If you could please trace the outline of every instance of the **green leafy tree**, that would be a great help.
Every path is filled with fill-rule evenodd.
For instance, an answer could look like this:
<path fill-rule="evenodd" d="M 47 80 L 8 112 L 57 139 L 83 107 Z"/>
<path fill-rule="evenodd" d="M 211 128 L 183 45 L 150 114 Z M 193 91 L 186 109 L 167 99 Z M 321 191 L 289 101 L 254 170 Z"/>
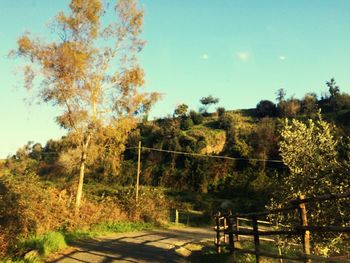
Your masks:
<path fill-rule="evenodd" d="M 223 107 L 218 107 L 216 110 L 217 114 L 219 118 L 224 116 L 226 112 L 226 109 Z"/>
<path fill-rule="evenodd" d="M 337 147 L 340 145 L 340 139 L 335 139 L 335 130 L 330 124 L 324 121 L 320 117 L 316 120 L 309 119 L 306 123 L 293 119 L 292 121 L 285 120 L 281 133 L 280 150 L 280 154 L 284 163 L 289 169 L 289 173 L 279 181 L 279 190 L 276 191 L 275 198 L 272 202 L 272 207 L 278 207 L 301 194 L 311 197 L 323 194 L 344 192 L 349 189 L 349 182 L 348 178 L 349 166 L 346 161 L 340 159 Z M 349 220 L 350 216 L 347 206 L 350 204 L 339 201 L 340 202 L 324 202 L 317 205 L 308 207 L 309 220 L 311 225 L 342 225 Z M 317 247 L 326 254 L 340 249 L 343 240 L 341 236 L 327 235 L 325 234 L 322 239 L 314 238 L 315 249 Z M 291 217 L 283 216 L 282 220 L 287 221 L 292 220 Z"/>
<path fill-rule="evenodd" d="M 183 118 L 180 123 L 180 126 L 181 130 L 188 130 L 193 126 L 193 122 L 191 118 Z"/>
<path fill-rule="evenodd" d="M 287 93 L 282 87 L 281 89 L 279 89 L 276 93 L 276 97 L 277 95 L 276 99 L 278 103 L 279 103 L 285 100 L 285 97 Z"/>
<path fill-rule="evenodd" d="M 328 85 L 330 97 L 326 100 L 329 108 L 333 111 L 338 111 L 346 109 L 350 109 L 350 95 L 346 93 L 341 93 L 339 87 L 336 83 L 334 78 L 333 77 L 330 81 L 326 82 L 327 87 Z"/>
<path fill-rule="evenodd" d="M 290 178 L 286 178 L 286 183 L 291 184 L 291 189 L 297 194 L 301 193 L 306 194 L 312 189 L 312 194 L 320 194 L 324 191 L 328 191 L 320 185 L 329 185 L 325 181 L 332 179 L 328 177 L 333 176 L 331 171 L 339 165 L 337 158 L 337 151 L 336 149 L 338 142 L 334 137 L 334 133 L 330 125 L 326 122 L 320 119 L 315 121 L 309 120 L 305 123 L 294 119 L 290 122 L 286 120 L 281 134 L 280 151 L 281 156 L 284 163 L 290 170 Z M 308 186 L 317 184 L 320 187 L 312 188 Z"/>
<path fill-rule="evenodd" d="M 141 91 L 140 87 L 144 86 L 144 72 L 137 62 L 136 55 L 144 47 L 144 42 L 140 37 L 143 21 L 143 12 L 138 7 L 135 0 L 120 0 L 115 6 L 114 13 L 110 12 L 101 0 L 71 0 L 68 13 L 60 12 L 56 17 L 53 24 L 53 28 L 57 35 L 52 42 L 46 43 L 28 33 L 18 38 L 18 50 L 11 52 L 30 61 L 24 71 L 24 83 L 27 88 L 37 87 L 37 96 L 40 100 L 50 103 L 59 109 L 60 114 L 57 118 L 57 122 L 71 133 L 75 141 L 71 153 L 79 165 L 79 182 L 77 190 L 75 208 L 79 209 L 81 201 L 86 164 L 101 159 L 114 161 L 113 165 L 118 167 L 120 163 L 120 155 L 125 149 L 124 145 L 129 131 L 135 127 L 137 121 L 136 116 L 148 111 L 153 102 L 159 97 L 156 93 L 149 94 Z M 108 15 L 109 20 L 114 18 L 114 22 L 110 23 L 103 18 Z M 34 77 L 38 77 L 38 81 L 33 81 Z"/>
<path fill-rule="evenodd" d="M 276 105 L 272 102 L 268 100 L 262 100 L 257 104 L 256 109 L 256 110 L 258 117 L 274 117 L 276 114 L 277 108 L 276 110 Z"/>
<path fill-rule="evenodd" d="M 189 114 L 190 116 L 190 117 L 195 125 L 198 125 L 202 123 L 204 118 L 203 117 L 200 113 L 198 113 L 195 111 L 191 110 Z"/>
<path fill-rule="evenodd" d="M 245 157 L 245 158 L 249 157 L 253 150 L 250 144 L 249 138 L 253 130 L 253 126 L 249 117 L 246 117 L 238 113 L 233 113 L 235 114 L 225 115 L 222 119 L 221 117 L 221 122 L 220 126 L 226 130 L 226 138 L 227 138 L 225 146 L 225 152 L 236 157 Z"/>
<path fill-rule="evenodd" d="M 178 105 L 174 112 L 174 116 L 185 117 L 187 115 L 188 109 L 188 105 L 184 104 L 179 104 L 181 105 Z"/>
<path fill-rule="evenodd" d="M 339 86 L 336 85 L 336 82 L 334 78 L 331 78 L 331 80 L 326 82 L 326 84 L 329 89 L 330 96 L 331 98 L 335 97 L 340 94 L 340 91 Z"/>
<path fill-rule="evenodd" d="M 219 101 L 219 99 L 215 97 L 214 97 L 211 95 L 209 95 L 209 96 L 201 98 L 200 101 L 203 106 L 204 113 L 207 113 L 210 106 L 218 103 Z"/>

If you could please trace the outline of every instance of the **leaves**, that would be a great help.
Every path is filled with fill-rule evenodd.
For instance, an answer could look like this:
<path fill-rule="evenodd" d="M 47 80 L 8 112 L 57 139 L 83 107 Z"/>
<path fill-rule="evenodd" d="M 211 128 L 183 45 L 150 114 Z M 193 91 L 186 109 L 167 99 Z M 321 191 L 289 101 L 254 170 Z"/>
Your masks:
<path fill-rule="evenodd" d="M 13 54 L 28 60 L 29 64 L 25 69 L 25 86 L 29 88 L 34 87 L 40 100 L 50 103 L 58 108 L 59 115 L 56 119 L 59 125 L 74 134 L 77 139 L 77 145 L 61 157 L 62 163 L 69 163 L 70 155 L 73 160 L 80 160 L 81 172 L 83 176 L 85 162 L 91 165 L 96 161 L 108 170 L 116 174 L 120 164 L 120 155 L 124 150 L 124 146 L 128 133 L 135 127 L 136 119 L 149 111 L 150 107 L 159 97 L 157 93 L 140 92 L 140 88 L 144 85 L 144 70 L 137 64 L 136 54 L 143 49 L 144 42 L 140 37 L 143 21 L 143 11 L 139 9 L 136 0 L 120 0 L 115 6 L 114 22 L 110 23 L 110 12 L 107 19 L 107 6 L 103 5 L 102 0 L 71 0 L 68 13 L 60 12 L 52 25 L 60 39 L 47 42 L 34 38 L 29 34 L 25 34 L 17 40 L 18 48 Z M 78 193 L 82 188 L 82 182 L 79 182 Z M 77 197 L 77 206 L 80 201 Z M 38 71 L 33 70 L 34 65 Z"/>

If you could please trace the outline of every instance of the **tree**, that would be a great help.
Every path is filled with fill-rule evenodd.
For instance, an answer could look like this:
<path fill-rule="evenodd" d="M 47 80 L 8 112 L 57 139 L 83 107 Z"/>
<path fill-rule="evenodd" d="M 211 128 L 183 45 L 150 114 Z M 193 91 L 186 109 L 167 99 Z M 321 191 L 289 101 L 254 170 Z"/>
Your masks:
<path fill-rule="evenodd" d="M 185 117 L 187 118 L 182 118 L 180 124 L 180 129 L 183 130 L 187 130 L 191 128 L 194 124 L 191 118 L 189 118 Z"/>
<path fill-rule="evenodd" d="M 262 100 L 257 104 L 256 108 L 257 116 L 260 117 L 267 117 L 265 116 L 274 117 L 276 114 L 276 109 L 277 111 L 276 105 L 272 102 L 268 100 Z"/>
<path fill-rule="evenodd" d="M 314 93 L 307 93 L 304 97 L 301 102 L 303 112 L 307 117 L 312 118 L 316 116 L 319 110 L 317 103 L 317 95 Z"/>
<path fill-rule="evenodd" d="M 330 81 L 326 82 L 327 87 L 328 85 L 330 97 L 326 100 L 326 103 L 332 111 L 339 111 L 345 109 L 349 109 L 350 107 L 350 98 L 349 94 L 345 93 L 340 93 L 340 89 L 338 85 L 337 87 L 334 77 Z"/>
<path fill-rule="evenodd" d="M 221 120 L 221 124 L 220 126 L 226 130 L 226 138 L 227 138 L 224 152 L 229 154 L 235 157 L 240 157 L 249 158 L 251 153 L 253 149 L 249 143 L 249 138 L 251 134 L 253 129 L 253 125 L 250 118 L 242 115 L 238 113 L 228 115 L 224 116 Z"/>
<path fill-rule="evenodd" d="M 188 106 L 185 104 L 182 104 L 178 105 L 174 112 L 174 116 L 176 116 L 185 117 L 187 113 L 188 109 Z"/>
<path fill-rule="evenodd" d="M 292 199 L 296 198 L 299 194 L 303 194 L 309 197 L 332 193 L 337 193 L 345 191 L 349 188 L 349 182 L 348 177 L 349 169 L 348 160 L 342 160 L 339 155 L 338 148 L 341 142 L 341 138 L 336 139 L 334 127 L 322 120 L 319 114 L 319 118 L 315 120 L 309 119 L 306 123 L 293 119 L 291 122 L 286 120 L 281 132 L 280 153 L 283 162 L 289 169 L 289 173 L 279 181 L 279 190 L 276 191 L 272 207 L 278 207 L 282 204 Z M 310 216 L 309 220 L 311 225 L 325 225 L 327 224 L 340 225 L 349 220 L 350 216 L 348 208 L 349 202 L 337 201 L 323 202 L 316 205 L 308 207 Z M 315 236 L 314 243 L 316 247 L 330 250 L 335 248 L 342 243 L 342 238 L 337 238 L 333 235 L 328 235 L 324 234 L 324 243 Z M 286 214 L 286 220 L 291 220 Z"/>
<path fill-rule="evenodd" d="M 330 176 L 330 171 L 338 165 L 337 156 L 337 151 L 336 149 L 338 142 L 334 137 L 332 127 L 326 122 L 321 119 L 314 121 L 310 119 L 306 123 L 293 119 L 291 123 L 287 120 L 285 121 L 283 129 L 281 133 L 280 151 L 283 162 L 287 165 L 291 173 L 291 178 L 285 181 L 291 184 L 294 191 L 308 194 L 309 189 L 313 189 L 308 186 L 315 184 L 322 184 L 322 180 L 326 180 L 323 176 Z M 312 191 L 322 191 L 326 189 L 317 188 Z"/>
<path fill-rule="evenodd" d="M 253 133 L 250 139 L 252 145 L 254 149 L 253 156 L 259 159 L 274 159 L 278 158 L 278 154 L 277 137 L 278 137 L 276 125 L 276 121 L 272 118 L 265 117 L 261 119 L 253 129 Z M 265 165 L 264 161 L 261 165 Z"/>
<path fill-rule="evenodd" d="M 337 86 L 334 78 L 331 78 L 331 80 L 326 82 L 326 86 L 327 85 L 329 89 L 330 97 L 333 98 L 337 96 L 338 94 L 339 96 L 340 91 L 339 86 Z"/>
<path fill-rule="evenodd" d="M 282 87 L 281 89 L 279 89 L 276 93 L 277 97 L 276 98 L 277 102 L 280 103 L 285 100 L 285 97 L 287 93 L 286 92 Z"/>
<path fill-rule="evenodd" d="M 218 107 L 216 110 L 217 114 L 219 118 L 224 116 L 226 112 L 226 109 L 223 107 Z"/>
<path fill-rule="evenodd" d="M 207 113 L 210 106 L 214 104 L 217 104 L 219 101 L 219 99 L 215 97 L 214 97 L 211 95 L 209 95 L 209 96 L 201 98 L 200 101 L 204 108 L 204 112 Z"/>
<path fill-rule="evenodd" d="M 129 131 L 136 126 L 136 118 L 149 110 L 152 104 L 160 96 L 156 93 L 150 93 L 141 92 L 140 87 L 144 86 L 144 72 L 137 62 L 136 55 L 144 47 L 144 42 L 140 37 L 143 21 L 143 12 L 139 9 L 135 0 L 120 0 L 115 6 L 115 13 L 111 14 L 101 0 L 71 0 L 68 14 L 61 12 L 57 15 L 52 26 L 57 35 L 52 42 L 46 43 L 26 33 L 18 39 L 18 49 L 11 53 L 29 60 L 29 64 L 24 69 L 24 84 L 28 89 L 36 88 L 38 97 L 42 101 L 51 103 L 59 109 L 60 114 L 57 118 L 57 122 L 71 134 L 75 141 L 72 150 L 79 153 L 79 183 L 77 189 L 75 209 L 79 209 L 81 201 L 86 163 L 98 160 L 113 160 L 113 165 L 118 166 L 121 153 L 125 149 L 124 145 Z M 107 15 L 113 15 L 115 21 L 109 24 L 103 19 Z M 39 75 L 38 82 L 32 80 Z"/>
<path fill-rule="evenodd" d="M 287 100 L 285 100 L 281 101 L 278 105 L 279 114 L 284 117 L 296 117 L 299 112 L 301 107 L 300 102 L 299 100 L 294 98 L 295 97 L 292 97 Z"/>
<path fill-rule="evenodd" d="M 190 116 L 190 117 L 195 125 L 198 125 L 202 123 L 203 121 L 203 116 L 199 113 L 198 113 L 195 111 L 191 110 L 189 114 Z"/>

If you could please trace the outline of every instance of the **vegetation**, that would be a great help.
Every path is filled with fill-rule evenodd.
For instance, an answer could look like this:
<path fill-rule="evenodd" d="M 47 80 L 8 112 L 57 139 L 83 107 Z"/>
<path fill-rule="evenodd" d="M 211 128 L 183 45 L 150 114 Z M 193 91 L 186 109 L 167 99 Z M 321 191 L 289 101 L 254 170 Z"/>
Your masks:
<path fill-rule="evenodd" d="M 52 24 L 56 36 L 53 42 L 46 43 L 26 33 L 17 40 L 18 47 L 11 54 L 29 61 L 24 71 L 24 86 L 36 90 L 36 98 L 58 108 L 57 123 L 68 131 L 60 140 L 50 140 L 44 145 L 31 141 L 4 161 L 0 161 L 0 257 L 12 256 L 34 261 L 66 246 L 67 241 L 115 232 L 146 229 L 156 225 L 168 224 L 170 208 L 200 210 L 198 222 L 208 222 L 211 215 L 218 210 L 231 210 L 242 212 L 261 210 L 266 206 L 272 208 L 280 207 L 301 193 L 309 197 L 321 194 L 349 191 L 350 155 L 350 95 L 341 91 L 334 78 L 326 82 L 329 92 L 319 97 L 314 93 L 308 93 L 302 98 L 288 97 L 284 89 L 277 90 L 276 103 L 262 98 L 253 109 L 231 111 L 219 106 L 215 113 L 209 113 L 209 108 L 219 103 L 219 99 L 210 95 L 200 99 L 202 106 L 198 111 L 185 104 L 178 105 L 172 116 L 150 121 L 144 118 L 160 94 L 143 92 L 144 73 L 135 56 L 143 49 L 144 42 L 141 38 L 143 19 L 143 12 L 134 0 L 119 0 L 114 9 L 115 15 L 99 0 L 71 0 L 68 13 L 59 13 Z M 349 226 L 349 200 L 342 200 L 309 208 L 311 224 Z M 342 235 L 326 234 L 312 239 L 314 253 L 329 255 L 348 251 Z M 138 156 L 135 146 L 142 141 L 140 191 L 138 204 L 134 202 L 135 192 L 134 187 Z M 282 215 L 272 219 L 285 224 L 294 223 L 290 215 Z M 105 17 L 115 17 L 114 23 L 108 24 Z M 249 262 L 250 258 L 242 256 L 241 261 Z"/>
<path fill-rule="evenodd" d="M 214 105 L 218 103 L 219 102 L 219 98 L 214 97 L 211 95 L 209 95 L 209 96 L 201 98 L 200 101 L 200 103 L 204 106 L 201 109 L 201 111 L 205 114 L 209 113 L 208 112 L 209 107 L 212 105 Z"/>
<path fill-rule="evenodd" d="M 350 111 L 350 106 L 332 107 L 337 99 L 328 95 L 317 100 L 317 96 L 309 93 L 301 100 L 282 96 L 274 108 L 270 102 L 260 102 L 254 110 L 229 111 L 219 108 L 216 114 L 202 114 L 192 109 L 187 115 L 188 107 L 179 107 L 175 116 L 151 121 L 140 121 L 127 137 L 126 148 L 119 171 L 105 168 L 114 166 L 107 159 L 103 164 L 95 160 L 87 166 L 85 192 L 79 215 L 74 213 L 77 179 L 75 175 L 79 167 L 70 164 L 69 152 L 76 146 L 73 132 L 57 141 L 50 140 L 43 146 L 37 143 L 30 142 L 1 164 L 0 191 L 0 209 L 2 216 L 0 234 L 2 254 L 23 255 L 24 251 L 19 249 L 24 240 L 39 240 L 31 243 L 42 254 L 44 236 L 50 233 L 61 233 L 66 240 L 86 237 L 107 231 L 121 231 L 149 226 L 139 222 L 148 222 L 154 225 L 168 224 L 170 208 L 202 211 L 201 216 L 195 221 L 211 223 L 207 219 L 217 210 L 233 209 L 239 212 L 262 210 L 264 206 L 279 207 L 299 194 L 313 196 L 325 193 L 349 191 L 349 125 L 345 117 Z M 348 225 L 350 216 L 347 210 L 348 201 L 342 200 L 331 205 L 326 202 L 322 206 L 309 207 L 310 223 L 338 225 Z M 313 236 L 314 254 L 328 254 L 345 251 L 342 235 Z M 137 163 L 137 151 L 133 148 L 139 140 L 146 149 L 142 150 L 140 201 L 141 207 L 134 203 L 135 192 L 134 188 Z M 283 215 L 273 219 L 286 224 L 294 222 L 291 216 Z M 284 104 L 299 103 L 298 111 L 292 112 Z M 228 159 L 209 158 L 204 155 L 219 155 L 229 157 Z M 146 148 L 158 148 L 169 152 L 150 151 Z M 127 219 L 136 223 L 129 228 L 128 224 Z M 185 156 L 174 152 L 186 152 Z M 342 101 L 348 95 L 343 93 Z M 191 123 L 184 127 L 184 121 Z"/>
<path fill-rule="evenodd" d="M 105 25 L 103 18 L 108 11 L 101 0 L 91 0 L 86 3 L 79 0 L 71 0 L 69 7 L 69 14 L 60 12 L 55 19 L 54 28 L 60 39 L 50 43 L 45 43 L 34 38 L 27 33 L 18 39 L 18 49 L 12 53 L 29 60 L 30 64 L 24 70 L 26 88 L 31 89 L 35 83 L 34 78 L 38 77 L 36 72 L 40 72 L 41 83 L 37 86 L 39 99 L 52 104 L 60 109 L 62 113 L 57 119 L 58 124 L 70 132 L 71 145 L 70 150 L 65 153 L 65 158 L 74 160 L 79 166 L 79 181 L 76 193 L 76 210 L 80 207 L 86 165 L 99 162 L 104 169 L 111 169 L 115 172 L 120 164 L 120 155 L 124 150 L 124 144 L 130 131 L 136 124 L 135 116 L 148 111 L 151 105 L 159 95 L 155 93 L 149 94 L 140 92 L 139 88 L 144 84 L 144 72 L 136 61 L 136 53 L 142 49 L 144 43 L 139 36 L 142 31 L 143 12 L 139 10 L 135 1 L 131 0 L 121 0 L 115 5 L 116 17 L 116 22 Z M 113 160 L 108 167 L 104 163 L 109 160 Z"/>

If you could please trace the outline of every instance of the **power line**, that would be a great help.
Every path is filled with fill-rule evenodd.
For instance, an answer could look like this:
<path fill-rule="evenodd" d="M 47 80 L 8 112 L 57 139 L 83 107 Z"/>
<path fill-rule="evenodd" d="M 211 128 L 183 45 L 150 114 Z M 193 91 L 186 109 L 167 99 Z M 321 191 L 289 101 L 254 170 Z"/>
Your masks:
<path fill-rule="evenodd" d="M 179 151 L 167 150 L 156 148 L 145 147 L 141 147 L 141 149 L 152 151 L 154 151 L 170 153 L 182 155 L 186 155 L 200 157 L 212 158 L 223 159 L 233 160 L 248 161 L 267 162 L 280 163 L 284 163 L 280 160 L 259 159 L 257 158 L 238 158 L 226 156 L 214 155 L 201 154 L 197 153 L 192 153 Z M 138 147 L 128 147 L 125 149 L 138 149 Z"/>
<path fill-rule="evenodd" d="M 284 163 L 280 160 L 265 159 L 251 158 L 242 158 L 225 156 L 215 155 L 209 155 L 205 154 L 193 153 L 178 151 L 168 150 L 156 148 L 144 147 L 142 145 L 141 150 L 155 151 L 160 152 L 171 153 L 175 154 L 192 156 L 201 157 L 232 160 L 241 161 L 250 161 L 265 162 L 280 163 Z M 40 152 L 39 155 L 58 155 L 62 152 Z M 125 149 L 127 150 L 138 149 L 138 147 L 126 147 Z"/>

